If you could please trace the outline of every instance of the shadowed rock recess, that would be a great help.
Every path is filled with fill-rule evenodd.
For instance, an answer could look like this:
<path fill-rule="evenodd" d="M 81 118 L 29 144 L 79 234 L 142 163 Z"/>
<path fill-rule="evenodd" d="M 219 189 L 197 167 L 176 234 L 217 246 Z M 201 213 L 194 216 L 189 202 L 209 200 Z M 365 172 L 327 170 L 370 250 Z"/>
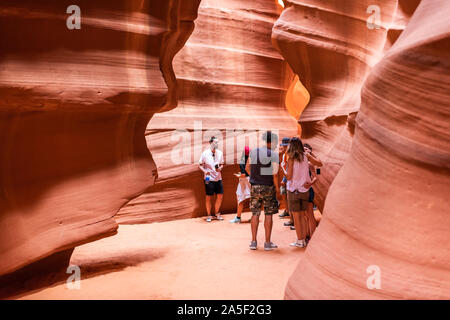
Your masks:
<path fill-rule="evenodd" d="M 0 92 L 0 146 L 0 275 L 11 273 L 24 266 L 61 251 L 69 250 L 78 245 L 115 234 L 118 226 L 113 217 L 123 205 L 153 184 L 157 175 L 156 166 L 148 150 L 144 136 L 146 126 L 154 113 L 176 106 L 176 80 L 172 66 L 172 58 L 180 50 L 192 31 L 200 0 L 104 1 L 76 1 L 81 10 L 81 30 L 69 30 L 66 25 L 67 9 L 73 1 L 1 1 L 0 14 Z M 58 255 L 67 261 L 70 255 Z"/>
<path fill-rule="evenodd" d="M 385 299 L 450 298 L 449 202 L 448 198 L 449 184 L 450 142 L 448 122 L 450 110 L 449 20 L 447 16 L 450 9 L 449 1 L 421 1 L 416 10 L 410 6 L 415 1 L 334 1 L 329 3 L 310 1 L 292 1 L 275 25 L 273 35 L 282 53 L 310 91 L 311 101 L 300 119 L 311 122 L 316 132 L 308 130 L 308 137 L 316 143 L 323 141 L 321 150 L 331 149 L 327 166 L 336 165 L 336 170 L 324 176 L 322 198 L 328 191 L 320 226 L 299 264 L 288 282 L 285 295 L 286 299 Z M 379 30 L 367 30 L 364 12 L 368 5 L 378 3 L 381 9 L 383 23 Z M 330 121 L 357 111 L 354 131 L 351 135 L 345 132 L 345 121 Z M 369 270 L 379 270 L 379 289 L 369 289 Z M 341 135 L 328 128 L 341 123 Z M 336 175 L 342 164 L 332 158 L 336 159 L 345 159 L 345 163 Z M 380 58 L 380 62 L 374 67 L 372 63 Z M 408 20 L 405 31 L 399 33 Z M 350 135 L 354 139 L 350 148 Z M 321 28 L 313 29 L 319 23 Z"/>

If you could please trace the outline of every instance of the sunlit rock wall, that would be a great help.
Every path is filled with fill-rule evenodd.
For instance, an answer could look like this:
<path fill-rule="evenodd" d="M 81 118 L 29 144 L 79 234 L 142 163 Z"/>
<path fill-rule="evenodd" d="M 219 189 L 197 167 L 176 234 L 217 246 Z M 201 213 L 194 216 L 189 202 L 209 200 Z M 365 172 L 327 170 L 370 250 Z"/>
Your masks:
<path fill-rule="evenodd" d="M 274 25 L 272 37 L 275 45 L 297 75 L 310 94 L 310 102 L 299 118 L 302 129 L 302 139 L 312 145 L 313 149 L 324 163 L 319 179 L 315 186 L 316 194 L 316 203 L 321 211 L 331 183 L 348 156 L 353 136 L 354 126 L 354 119 L 360 107 L 360 92 L 363 82 L 373 66 L 379 61 L 385 51 L 395 40 L 403 29 L 419 1 L 378 0 L 336 1 L 302 0 L 285 0 L 286 7 Z M 379 20 L 375 15 L 379 12 Z"/>
<path fill-rule="evenodd" d="M 244 145 L 243 138 L 247 139 L 252 147 L 256 146 L 259 132 L 268 129 L 277 130 L 282 137 L 297 134 L 297 124 L 294 118 L 289 114 L 285 105 L 285 96 L 293 75 L 281 56 L 272 45 L 271 37 L 272 27 L 281 11 L 275 0 L 246 1 L 242 0 L 203 0 L 200 6 L 195 31 L 174 60 L 174 67 L 178 80 L 179 103 L 177 108 L 154 116 L 147 127 L 146 134 L 147 143 L 157 165 L 159 176 L 157 183 L 141 196 L 133 200 L 118 213 L 120 223 L 148 222 L 205 215 L 203 175 L 196 165 L 212 134 L 220 137 L 220 149 L 224 150 L 226 165 L 223 175 L 225 191 L 221 212 L 236 212 L 236 189 L 238 180 L 232 173 L 238 172 L 237 160 L 241 155 Z M 181 163 L 177 160 L 184 154 L 186 161 Z M 173 133 L 180 129 L 184 138 Z"/>
<path fill-rule="evenodd" d="M 303 257 L 288 283 L 285 295 L 286 299 L 450 299 L 450 249 L 449 245 L 450 225 L 449 204 L 450 166 L 450 140 L 448 120 L 450 116 L 450 22 L 448 18 L 450 2 L 443 0 L 422 1 L 404 31 L 378 64 L 371 71 L 362 89 L 362 103 L 356 119 L 356 127 L 351 150 L 345 163 L 334 180 L 328 193 L 322 221 Z"/>

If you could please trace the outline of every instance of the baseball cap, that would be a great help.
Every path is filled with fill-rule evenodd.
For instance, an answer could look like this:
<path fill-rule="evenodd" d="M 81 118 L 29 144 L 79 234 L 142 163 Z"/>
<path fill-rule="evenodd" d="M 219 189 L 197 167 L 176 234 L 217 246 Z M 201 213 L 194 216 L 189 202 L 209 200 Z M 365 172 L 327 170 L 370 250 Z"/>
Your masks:
<path fill-rule="evenodd" d="M 288 146 L 290 141 L 290 138 L 286 137 L 285 136 L 282 140 L 282 141 L 280 145 L 281 146 Z"/>

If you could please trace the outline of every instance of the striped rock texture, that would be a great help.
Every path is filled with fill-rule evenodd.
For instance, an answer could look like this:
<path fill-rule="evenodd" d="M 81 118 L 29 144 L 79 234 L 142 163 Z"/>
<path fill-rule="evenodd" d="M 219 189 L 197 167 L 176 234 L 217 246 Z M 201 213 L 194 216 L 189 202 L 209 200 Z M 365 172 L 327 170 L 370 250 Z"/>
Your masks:
<path fill-rule="evenodd" d="M 302 129 L 302 138 L 311 145 L 324 163 L 319 180 L 316 184 L 316 202 L 320 210 L 323 210 L 325 198 L 331 183 L 348 156 L 354 132 L 354 120 L 360 106 L 360 93 L 363 82 L 370 71 L 400 34 L 419 1 L 415 0 L 402 1 L 394 0 L 321 1 L 315 0 L 285 0 L 286 7 L 274 25 L 272 37 L 275 45 L 297 75 L 310 94 L 310 102 L 299 118 Z M 375 5 L 380 9 L 380 21 L 373 20 L 374 11 L 370 11 Z M 376 28 L 368 28 L 368 23 L 378 23 Z"/>
<path fill-rule="evenodd" d="M 448 17 L 450 3 L 445 0 L 430 1 L 421 1 L 406 27 L 392 46 L 391 39 L 381 60 L 370 72 L 361 90 L 361 105 L 356 120 L 352 146 L 346 161 L 331 185 L 325 204 L 322 221 L 304 256 L 287 284 L 285 298 L 291 299 L 450 299 L 450 250 L 449 244 L 450 217 L 449 213 L 450 157 L 450 139 L 448 121 L 450 114 L 450 21 Z M 310 119 L 321 113 L 312 109 L 306 116 Z M 404 15 L 393 20 L 400 22 L 406 20 Z"/>
<path fill-rule="evenodd" d="M 285 96 L 294 75 L 272 44 L 271 36 L 272 28 L 281 11 L 280 6 L 274 0 L 203 0 L 200 5 L 195 30 L 184 47 L 174 59 L 174 68 L 178 81 L 179 103 L 177 108 L 154 116 L 147 127 L 146 134 L 147 143 L 158 168 L 159 180 L 147 192 L 133 200 L 119 211 L 117 218 L 120 223 L 148 222 L 200 216 L 205 214 L 203 175 L 196 165 L 201 153 L 208 145 L 207 141 L 212 134 L 219 137 L 220 149 L 224 151 L 226 164 L 223 174 L 223 181 L 225 192 L 221 212 L 236 212 L 236 191 L 238 179 L 232 174 L 239 171 L 237 163 L 246 139 L 252 148 L 260 142 L 258 133 L 268 129 L 276 130 L 280 136 L 291 136 L 297 133 L 298 125 L 285 106 Z M 182 153 L 184 162 L 180 163 Z"/>
<path fill-rule="evenodd" d="M 75 1 L 81 10 L 81 29 L 70 30 L 66 27 L 67 9 L 74 2 L 62 0 L 22 1 L 2 0 L 0 8 L 0 89 L 2 99 L 0 103 L 0 235 L 0 275 L 8 274 L 24 266 L 59 252 L 64 252 L 78 245 L 114 234 L 118 226 L 113 217 L 122 206 L 154 183 L 157 173 L 155 164 L 148 150 L 144 136 L 147 124 L 154 113 L 176 107 L 176 80 L 172 66 L 172 58 L 182 47 L 194 28 L 194 22 L 200 0 L 167 0 L 137 1 L 121 0 Z M 67 262 L 71 253 L 59 255 Z"/>

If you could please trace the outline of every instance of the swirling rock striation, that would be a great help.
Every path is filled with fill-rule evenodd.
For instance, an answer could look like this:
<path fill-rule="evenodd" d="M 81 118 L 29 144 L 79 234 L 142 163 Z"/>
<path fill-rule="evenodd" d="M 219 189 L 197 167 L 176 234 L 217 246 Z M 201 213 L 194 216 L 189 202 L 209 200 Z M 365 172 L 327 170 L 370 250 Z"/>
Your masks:
<path fill-rule="evenodd" d="M 148 150 L 144 136 L 146 125 L 155 112 L 176 106 L 176 85 L 171 60 L 187 39 L 193 29 L 193 21 L 196 17 L 199 0 L 113 1 L 77 1 L 81 14 L 81 29 L 69 30 L 66 25 L 67 8 L 74 3 L 70 1 L 24 1 L 2 1 L 0 9 L 0 90 L 2 98 L 0 102 L 0 143 L 2 151 L 0 155 L 0 275 L 7 274 L 50 255 L 116 233 L 117 225 L 113 217 L 122 206 L 154 183 L 157 173 L 155 164 Z"/>
<path fill-rule="evenodd" d="M 354 139 L 348 159 L 334 180 L 327 195 L 322 222 L 305 254 L 289 281 L 285 293 L 287 299 L 450 299 L 450 294 L 449 201 L 448 196 L 450 181 L 450 140 L 448 122 L 450 115 L 450 23 L 447 16 L 450 9 L 450 2 L 443 0 L 421 2 L 402 34 L 377 65 L 372 70 L 363 86 L 361 107 L 357 117 Z"/>
<path fill-rule="evenodd" d="M 121 223 L 148 222 L 205 215 L 203 175 L 196 166 L 202 150 L 207 147 L 207 141 L 212 134 L 220 137 L 220 149 L 224 150 L 226 164 L 223 180 L 225 191 L 221 212 L 235 212 L 237 179 L 233 174 L 239 170 L 237 163 L 244 146 L 242 139 L 247 139 L 253 147 L 258 141 L 257 133 L 269 129 L 278 130 L 281 136 L 297 134 L 297 124 L 286 108 L 284 102 L 289 83 L 293 75 L 279 53 L 273 48 L 271 38 L 272 27 L 280 13 L 280 9 L 275 1 L 269 0 L 246 1 L 242 0 L 203 0 L 200 5 L 195 31 L 174 60 L 174 67 L 178 81 L 179 104 L 177 108 L 154 116 L 147 127 L 146 138 L 159 172 L 159 180 L 146 193 L 127 204 L 117 215 Z M 182 164 L 177 161 L 182 156 L 181 148 L 187 159 Z M 182 132 L 184 139 L 174 133 L 175 129 Z"/>
<path fill-rule="evenodd" d="M 352 141 L 354 128 L 354 119 L 360 107 L 360 90 L 365 79 L 370 71 L 400 34 L 419 1 L 378 0 L 374 1 L 361 0 L 352 1 L 287 0 L 285 9 L 274 25 L 272 37 L 275 45 L 310 93 L 309 103 L 299 118 L 302 129 L 302 138 L 312 145 L 325 164 L 315 188 L 317 196 L 316 202 L 322 211 L 329 186 L 348 156 Z M 375 8 L 380 8 L 380 21 L 374 20 Z M 368 27 L 368 23 L 377 23 L 376 28 Z"/>

